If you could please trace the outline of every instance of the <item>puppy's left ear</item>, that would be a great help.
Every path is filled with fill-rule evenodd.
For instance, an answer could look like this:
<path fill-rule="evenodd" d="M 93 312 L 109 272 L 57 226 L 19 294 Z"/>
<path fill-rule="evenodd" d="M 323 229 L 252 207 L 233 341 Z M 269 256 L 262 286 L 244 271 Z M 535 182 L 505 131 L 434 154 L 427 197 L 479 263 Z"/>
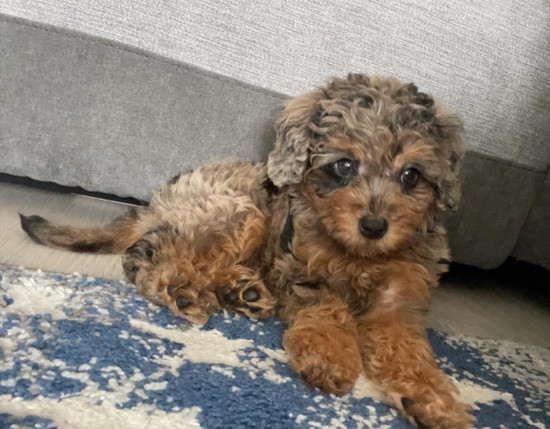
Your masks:
<path fill-rule="evenodd" d="M 437 185 L 438 196 L 437 201 L 438 207 L 443 210 L 457 211 L 461 195 L 460 182 L 458 177 L 462 161 L 466 151 L 466 147 L 462 138 L 464 131 L 463 123 L 457 115 L 438 102 L 435 103 L 435 115 L 436 137 L 438 141 L 438 146 L 442 150 L 443 174 Z"/>
<path fill-rule="evenodd" d="M 292 99 L 288 101 L 275 123 L 276 133 L 276 142 L 275 147 L 269 155 L 267 166 L 269 177 L 276 186 L 280 187 L 299 183 L 302 179 L 308 164 L 309 153 L 314 143 L 314 136 L 310 129 L 310 125 L 318 104 L 324 97 L 321 91 L 315 91 Z"/>

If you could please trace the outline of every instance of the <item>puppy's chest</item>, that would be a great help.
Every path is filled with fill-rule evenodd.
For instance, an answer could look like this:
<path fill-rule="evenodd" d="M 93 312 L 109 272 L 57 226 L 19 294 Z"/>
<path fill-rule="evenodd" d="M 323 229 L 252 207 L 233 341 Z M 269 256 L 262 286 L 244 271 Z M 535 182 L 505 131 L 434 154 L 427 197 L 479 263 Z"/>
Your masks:
<path fill-rule="evenodd" d="M 380 287 L 382 283 L 379 277 L 366 272 L 359 274 L 352 274 L 344 272 L 324 272 L 320 275 L 325 279 L 327 287 L 339 295 L 350 307 L 350 311 L 354 314 L 367 312 L 376 296 L 376 292 Z"/>
<path fill-rule="evenodd" d="M 351 305 L 363 308 L 368 305 L 372 298 L 373 292 L 381 285 L 386 268 L 382 262 L 363 260 L 349 256 L 312 223 L 298 211 L 291 213 L 288 206 L 277 210 L 274 222 L 278 236 L 275 254 L 290 257 L 295 263 L 290 264 L 301 268 L 293 270 L 286 270 L 288 277 L 288 286 L 298 283 L 328 287 L 339 295 Z M 290 271 L 295 274 L 288 275 Z"/>
<path fill-rule="evenodd" d="M 384 282 L 387 267 L 382 263 L 374 261 L 360 261 L 349 259 L 343 254 L 322 244 L 318 247 L 312 246 L 311 242 L 304 244 L 299 239 L 294 241 L 294 255 L 306 267 L 308 272 L 322 279 L 324 284 L 339 295 L 352 306 L 359 308 L 367 307 L 374 297 L 375 291 L 379 289 Z"/>

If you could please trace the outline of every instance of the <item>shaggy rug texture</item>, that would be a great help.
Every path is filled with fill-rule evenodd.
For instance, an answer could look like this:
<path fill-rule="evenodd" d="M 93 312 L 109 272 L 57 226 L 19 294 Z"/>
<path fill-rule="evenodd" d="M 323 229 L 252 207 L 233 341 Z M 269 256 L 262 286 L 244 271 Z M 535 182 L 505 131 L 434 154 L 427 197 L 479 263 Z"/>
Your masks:
<path fill-rule="evenodd" d="M 224 313 L 217 314 L 203 327 L 193 326 L 141 298 L 133 285 L 79 274 L 63 275 L 0 265 L 0 428 L 126 429 L 229 428 L 411 428 L 410 422 L 377 399 L 377 393 L 365 379 L 360 379 L 352 392 L 342 397 L 327 395 L 304 386 L 289 367 L 282 345 L 283 326 L 278 320 L 256 321 Z M 454 379 L 461 392 L 461 400 L 472 406 L 478 428 L 550 428 L 550 350 L 506 342 L 467 338 L 429 331 L 429 338 L 442 369 Z"/>

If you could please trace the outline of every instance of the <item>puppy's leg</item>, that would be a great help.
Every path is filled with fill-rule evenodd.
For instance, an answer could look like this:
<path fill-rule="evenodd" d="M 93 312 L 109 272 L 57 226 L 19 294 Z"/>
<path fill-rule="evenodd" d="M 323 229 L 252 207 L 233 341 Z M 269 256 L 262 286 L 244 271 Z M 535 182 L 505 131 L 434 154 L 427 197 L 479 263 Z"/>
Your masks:
<path fill-rule="evenodd" d="M 424 269 L 420 266 L 402 264 L 390 272 L 382 287 L 379 295 L 367 314 L 358 318 L 359 343 L 364 360 L 364 366 L 367 377 L 378 385 L 390 403 L 410 417 L 420 428 L 445 429 L 465 429 L 470 427 L 473 420 L 466 407 L 455 399 L 456 388 L 448 377 L 439 370 L 430 345 L 427 340 L 422 322 L 422 312 L 427 309 L 429 298 L 428 285 L 430 281 Z"/>
<path fill-rule="evenodd" d="M 254 318 L 266 318 L 270 317 L 274 314 L 276 302 L 262 280 L 255 271 L 242 265 L 237 264 L 216 274 L 216 292 L 217 298 L 222 308 Z"/>
<path fill-rule="evenodd" d="M 310 387 L 317 387 L 327 393 L 333 393 L 344 394 L 351 390 L 361 371 L 362 365 L 358 344 L 356 323 L 348 311 L 347 305 L 337 296 L 324 289 L 316 291 L 303 291 L 302 296 L 296 295 L 289 296 L 284 302 L 284 307 L 281 311 L 290 323 L 290 327 L 284 335 L 283 344 L 290 356 L 290 365 Z"/>
<path fill-rule="evenodd" d="M 240 212 L 234 215 L 235 220 L 244 217 L 242 221 L 236 222 L 230 238 L 223 240 L 218 247 L 212 249 L 208 256 L 210 262 L 208 271 L 215 286 L 219 303 L 224 308 L 254 318 L 267 318 L 273 315 L 276 302 L 257 272 L 253 267 L 257 268 L 261 266 L 260 249 L 265 242 L 266 236 L 265 216 L 254 206 L 250 204 L 240 208 Z"/>

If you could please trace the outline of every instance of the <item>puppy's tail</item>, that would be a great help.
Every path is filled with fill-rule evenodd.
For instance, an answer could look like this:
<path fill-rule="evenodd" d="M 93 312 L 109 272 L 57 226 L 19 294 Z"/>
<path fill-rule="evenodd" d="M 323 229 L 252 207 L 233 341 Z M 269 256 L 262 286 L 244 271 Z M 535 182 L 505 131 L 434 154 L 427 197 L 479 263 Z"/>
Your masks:
<path fill-rule="evenodd" d="M 76 227 L 55 225 L 40 216 L 25 216 L 19 213 L 22 228 L 32 240 L 39 244 L 54 248 L 84 253 L 110 254 L 121 253 L 139 239 L 136 235 L 135 229 L 138 219 L 136 210 L 131 210 L 128 214 L 116 219 L 108 225 L 97 227 Z"/>

